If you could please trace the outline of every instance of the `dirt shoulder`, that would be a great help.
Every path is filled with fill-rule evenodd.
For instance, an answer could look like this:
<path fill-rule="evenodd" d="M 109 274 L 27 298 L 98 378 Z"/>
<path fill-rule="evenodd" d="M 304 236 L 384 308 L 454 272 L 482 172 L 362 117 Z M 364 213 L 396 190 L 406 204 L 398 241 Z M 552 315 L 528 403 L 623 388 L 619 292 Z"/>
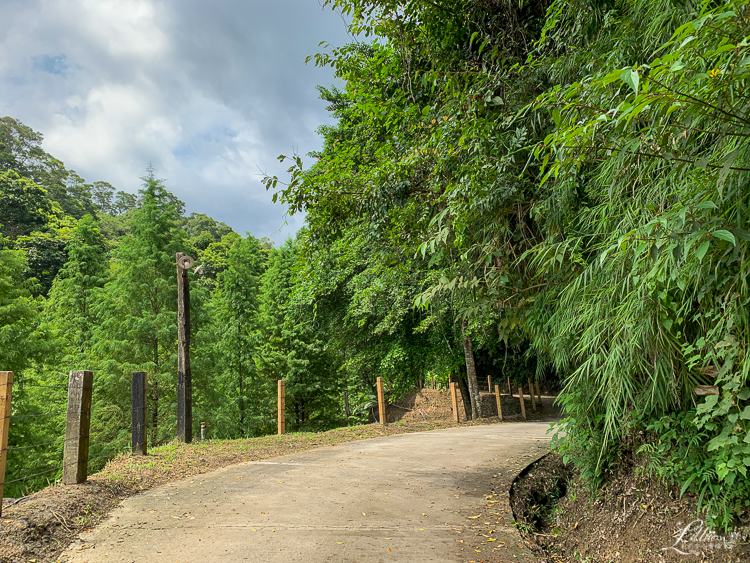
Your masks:
<path fill-rule="evenodd" d="M 248 461 L 261 460 L 320 447 L 376 437 L 455 427 L 454 423 L 442 421 L 426 422 L 401 422 L 383 427 L 379 425 L 363 425 L 336 429 L 321 433 L 301 433 L 236 440 L 196 442 L 188 445 L 175 442 L 151 450 L 146 457 L 127 455 L 119 456 L 108 464 L 101 472 L 91 476 L 86 483 L 75 486 L 54 485 L 31 495 L 14 505 L 4 508 L 0 524 L 0 563 L 54 562 L 71 541 L 106 517 L 124 499 L 164 484 L 181 480 L 227 466 Z M 461 425 L 496 424 L 499 420 L 495 417 Z"/>
<path fill-rule="evenodd" d="M 574 469 L 565 466 L 560 456 L 552 452 L 520 475 L 513 487 L 511 498 L 512 509 L 526 540 L 542 561 L 560 563 L 606 563 L 613 561 L 626 563 L 750 562 L 750 547 L 748 543 L 748 530 L 742 530 L 732 539 L 733 549 L 725 549 L 723 539 L 714 537 L 703 527 L 700 515 L 696 515 L 696 498 L 686 495 L 681 498 L 677 489 L 668 487 L 648 477 L 633 463 L 612 478 L 595 497 L 584 487 Z"/>

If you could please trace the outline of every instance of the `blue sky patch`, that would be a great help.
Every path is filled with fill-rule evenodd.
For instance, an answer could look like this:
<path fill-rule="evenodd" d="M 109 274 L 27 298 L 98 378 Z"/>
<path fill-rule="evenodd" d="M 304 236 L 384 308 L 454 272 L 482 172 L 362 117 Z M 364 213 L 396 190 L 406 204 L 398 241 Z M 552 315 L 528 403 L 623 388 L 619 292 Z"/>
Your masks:
<path fill-rule="evenodd" d="M 65 76 L 69 67 L 68 66 L 66 54 L 56 56 L 46 55 L 32 56 L 33 70 L 41 70 L 49 74 L 61 76 Z"/>

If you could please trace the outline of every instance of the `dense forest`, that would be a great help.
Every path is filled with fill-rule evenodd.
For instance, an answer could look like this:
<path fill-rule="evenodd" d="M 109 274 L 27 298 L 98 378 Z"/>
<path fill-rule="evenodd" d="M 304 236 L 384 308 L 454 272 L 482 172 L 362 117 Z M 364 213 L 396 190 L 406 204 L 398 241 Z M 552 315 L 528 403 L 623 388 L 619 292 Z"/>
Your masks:
<path fill-rule="evenodd" d="M 176 250 L 195 256 L 198 267 L 192 274 L 194 421 L 206 420 L 214 437 L 238 437 L 271 431 L 274 381 L 283 378 L 301 430 L 343 423 L 342 392 L 348 391 L 355 420 L 367 420 L 374 400 L 374 378 L 384 376 L 392 399 L 429 381 L 443 386 L 450 375 L 461 383 L 468 411 L 476 418 L 476 375 L 541 380 L 547 386 L 559 385 L 567 432 L 555 445 L 595 489 L 636 453 L 646 457 L 648 472 L 697 495 L 712 525 L 729 526 L 750 504 L 749 289 L 750 196 L 749 5 L 746 1 L 642 0 L 325 0 L 349 20 L 353 43 L 325 49 L 310 61 L 333 67 L 341 85 L 318 88 L 336 123 L 319 129 L 324 145 L 308 169 L 298 154 L 279 158 L 290 163 L 289 176 L 264 178 L 274 199 L 307 216 L 304 229 L 278 249 L 197 213 L 186 217 L 181 203 L 149 169 L 137 198 L 100 181 L 90 185 L 41 149 L 41 135 L 6 117 L 0 130 L 0 216 L 3 237 L 0 266 L 0 368 L 18 372 L 18 415 L 54 414 L 56 391 L 70 369 L 95 370 L 95 455 L 104 459 L 128 447 L 129 373 L 141 369 L 149 372 L 152 441 L 173 439 L 176 374 Z M 28 416 L 10 436 L 16 446 L 60 437 L 61 417 Z M 41 472 L 57 463 L 59 449 L 25 460 Z M 696 385 L 718 386 L 720 395 L 695 396 Z"/>

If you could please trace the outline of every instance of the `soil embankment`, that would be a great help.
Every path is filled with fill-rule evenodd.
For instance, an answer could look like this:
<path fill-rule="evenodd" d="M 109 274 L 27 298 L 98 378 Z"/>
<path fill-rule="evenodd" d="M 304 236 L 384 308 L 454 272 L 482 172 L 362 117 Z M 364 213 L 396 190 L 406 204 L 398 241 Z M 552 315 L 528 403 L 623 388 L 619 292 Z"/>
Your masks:
<path fill-rule="evenodd" d="M 423 389 L 419 391 L 414 391 L 392 404 L 387 405 L 387 416 L 388 422 L 405 421 L 422 422 L 441 421 L 453 421 L 453 416 L 450 391 L 442 389 Z M 520 400 L 517 394 L 512 397 L 507 394 L 501 394 L 503 417 L 511 419 L 520 418 L 521 414 Z M 537 409 L 534 413 L 531 399 L 526 394 L 524 404 L 528 418 L 532 419 L 538 416 L 548 416 L 553 414 L 550 398 L 544 397 L 544 405 L 536 404 Z M 497 405 L 495 395 L 491 393 L 480 393 L 482 406 L 482 416 L 486 418 L 497 417 Z M 459 420 L 466 423 L 467 419 L 462 398 L 459 390 L 458 399 Z"/>
<path fill-rule="evenodd" d="M 540 560 L 550 563 L 577 563 L 584 561 L 591 563 L 643 563 L 750 562 L 750 549 L 747 543 L 747 528 L 734 536 L 717 533 L 714 537 L 703 527 L 701 517 L 696 515 L 696 498 L 688 494 L 680 498 L 679 490 L 667 487 L 646 476 L 638 463 L 630 464 L 610 479 L 595 497 L 584 487 L 574 469 L 565 466 L 559 454 L 550 454 L 531 467 L 519 477 L 512 489 L 511 504 L 516 519 Z M 734 544 L 732 550 L 723 547 Z"/>

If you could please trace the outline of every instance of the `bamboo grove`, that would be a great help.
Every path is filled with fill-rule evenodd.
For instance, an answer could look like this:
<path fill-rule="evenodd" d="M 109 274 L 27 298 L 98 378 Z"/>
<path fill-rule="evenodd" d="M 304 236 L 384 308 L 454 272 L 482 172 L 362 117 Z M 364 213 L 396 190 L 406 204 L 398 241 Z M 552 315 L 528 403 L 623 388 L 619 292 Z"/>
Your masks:
<path fill-rule="evenodd" d="M 339 48 L 326 47 L 312 60 L 334 68 L 343 86 L 320 90 L 338 124 L 320 129 L 326 144 L 309 170 L 293 155 L 288 179 L 266 178 L 267 187 L 294 210 L 306 210 L 308 229 L 299 239 L 308 262 L 326 260 L 333 248 L 362 240 L 387 275 L 420 283 L 414 303 L 423 316 L 417 331 L 429 332 L 450 320 L 497 361 L 511 351 L 500 369 L 533 370 L 537 377 L 559 378 L 567 431 L 557 446 L 595 488 L 632 456 L 646 457 L 648 471 L 695 494 L 713 524 L 727 526 L 750 505 L 750 435 L 748 245 L 750 238 L 750 117 L 748 101 L 750 7 L 746 1 L 638 0 L 561 0 L 537 2 L 509 0 L 405 1 L 330 0 L 327 4 L 349 18 L 355 42 Z M 699 384 L 719 386 L 720 395 L 697 397 L 692 390 Z"/>

